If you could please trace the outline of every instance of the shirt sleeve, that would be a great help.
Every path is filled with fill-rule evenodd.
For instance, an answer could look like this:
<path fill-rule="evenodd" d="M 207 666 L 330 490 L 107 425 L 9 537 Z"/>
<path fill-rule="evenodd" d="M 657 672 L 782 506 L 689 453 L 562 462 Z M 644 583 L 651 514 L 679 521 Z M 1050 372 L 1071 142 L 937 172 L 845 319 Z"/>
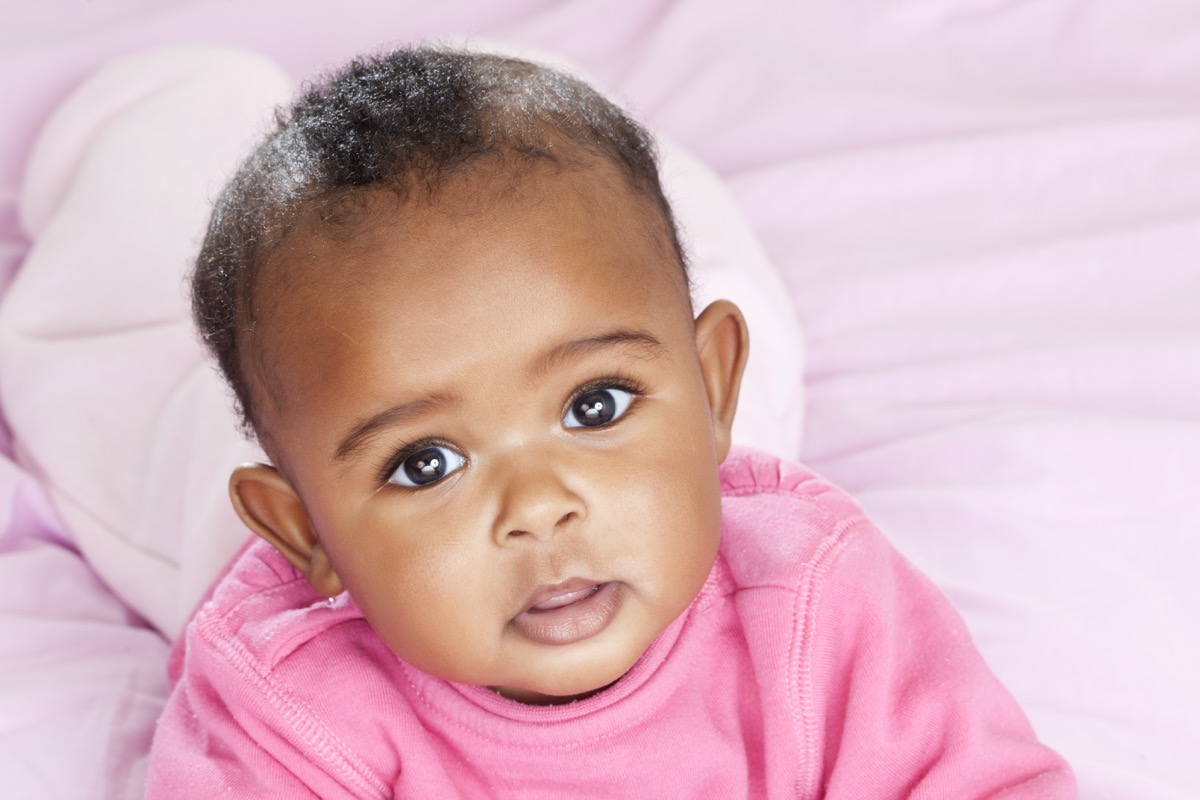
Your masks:
<path fill-rule="evenodd" d="M 273 798 L 336 800 L 381 800 L 392 795 L 388 784 L 362 761 L 355 749 L 330 728 L 313 699 L 336 703 L 338 696 L 319 680 L 322 673 L 337 666 L 311 658 L 308 679 L 297 682 L 294 675 L 285 675 L 239 638 L 218 603 L 198 614 L 185 631 L 185 648 L 176 660 L 176 683 L 159 722 L 151 748 L 146 797 L 176 800 L 223 798 Z M 280 641 L 297 632 L 272 616 L 265 623 Z M 281 592 L 267 591 L 272 598 Z"/>
<path fill-rule="evenodd" d="M 271 797 L 304 799 L 320 797 L 279 759 L 275 757 L 241 725 L 220 699 L 202 679 L 185 673 L 175 688 L 159 721 L 152 746 L 145 797 L 149 800 L 210 800 L 214 797 L 241 799 Z M 336 796 L 349 796 L 340 791 Z"/>
<path fill-rule="evenodd" d="M 937 588 L 893 549 L 873 526 L 865 522 L 846 535 L 824 565 L 817 565 L 800 635 L 806 640 L 796 675 L 814 702 L 807 708 L 810 754 L 818 766 L 810 775 L 817 795 L 834 800 L 864 798 L 1076 798 L 1077 792 L 1071 769 L 1056 753 L 1039 743 L 1022 710 L 985 664 L 960 617 Z"/>

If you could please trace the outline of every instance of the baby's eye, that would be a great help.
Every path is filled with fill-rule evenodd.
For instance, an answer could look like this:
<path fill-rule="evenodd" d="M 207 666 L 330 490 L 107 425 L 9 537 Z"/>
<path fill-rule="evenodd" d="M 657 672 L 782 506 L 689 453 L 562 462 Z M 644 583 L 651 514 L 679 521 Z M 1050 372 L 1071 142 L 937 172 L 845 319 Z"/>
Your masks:
<path fill-rule="evenodd" d="M 444 446 L 430 445 L 418 449 L 403 459 L 389 478 L 389 482 L 408 487 L 423 487 L 434 483 L 461 468 L 465 462 L 463 456 Z"/>
<path fill-rule="evenodd" d="M 634 396 L 631 392 L 611 386 L 597 388 L 586 391 L 573 400 L 564 419 L 564 423 L 567 428 L 596 427 L 607 425 L 622 416 L 629 407 Z"/>

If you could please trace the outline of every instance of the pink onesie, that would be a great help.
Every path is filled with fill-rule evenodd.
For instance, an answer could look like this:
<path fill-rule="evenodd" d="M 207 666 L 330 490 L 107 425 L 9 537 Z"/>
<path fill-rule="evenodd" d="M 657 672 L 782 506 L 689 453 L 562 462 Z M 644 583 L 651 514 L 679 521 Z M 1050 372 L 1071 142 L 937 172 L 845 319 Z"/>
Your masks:
<path fill-rule="evenodd" d="M 889 545 L 851 499 L 807 470 L 760 453 L 737 449 L 722 466 L 723 530 L 719 557 L 701 593 L 619 682 L 589 699 L 554 707 L 525 706 L 480 687 L 452 683 L 424 674 L 395 657 L 375 636 L 348 595 L 327 603 L 268 544 L 255 543 L 241 555 L 186 630 L 183 655 L 173 666 L 174 689 L 154 739 L 147 796 L 151 798 L 589 798 L 980 798 L 1074 798 L 1073 774 L 1059 756 L 1038 743 L 1021 710 L 984 664 L 962 622 L 945 598 Z"/>

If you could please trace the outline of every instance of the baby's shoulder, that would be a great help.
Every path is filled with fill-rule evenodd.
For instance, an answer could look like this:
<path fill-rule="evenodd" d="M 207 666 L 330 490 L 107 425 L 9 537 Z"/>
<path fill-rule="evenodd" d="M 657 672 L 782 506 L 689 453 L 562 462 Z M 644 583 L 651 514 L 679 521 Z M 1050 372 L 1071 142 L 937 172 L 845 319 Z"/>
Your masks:
<path fill-rule="evenodd" d="M 741 588 L 773 586 L 795 589 L 805 574 L 832 563 L 847 543 L 875 529 L 859 505 L 847 494 L 803 465 L 780 459 L 764 452 L 735 447 L 720 468 L 722 499 L 722 532 L 721 553 L 736 584 Z"/>
<path fill-rule="evenodd" d="M 336 629 L 342 636 L 367 630 L 361 612 L 346 593 L 328 600 L 317 594 L 300 573 L 266 542 L 255 539 L 238 554 L 216 584 L 208 600 L 198 608 L 185 633 L 186 649 L 208 651 L 242 666 L 251 665 L 254 672 L 271 673 L 298 650 Z"/>

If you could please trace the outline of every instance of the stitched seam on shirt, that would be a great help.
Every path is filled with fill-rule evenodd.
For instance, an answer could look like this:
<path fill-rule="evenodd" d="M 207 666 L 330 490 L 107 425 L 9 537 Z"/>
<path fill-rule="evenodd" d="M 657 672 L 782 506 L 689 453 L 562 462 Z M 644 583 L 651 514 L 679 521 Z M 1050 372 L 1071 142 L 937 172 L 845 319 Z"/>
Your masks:
<path fill-rule="evenodd" d="M 803 569 L 793 608 L 792 644 L 788 668 L 787 695 L 788 705 L 804 760 L 795 788 L 796 796 L 802 798 L 817 797 L 821 757 L 815 732 L 815 715 L 812 681 L 812 644 L 815 637 L 814 622 L 826 576 L 855 533 L 871 523 L 861 512 L 847 518 L 836 513 L 822 502 L 822 495 L 830 494 L 840 499 L 836 489 L 815 476 L 810 476 L 793 486 L 757 485 L 723 488 L 722 497 L 783 496 L 806 507 L 832 528 L 830 533 L 822 537 Z"/>
<path fill-rule="evenodd" d="M 249 681 L 281 716 L 288 728 L 300 738 L 325 763 L 338 767 L 340 774 L 356 786 L 356 790 L 384 800 L 391 795 L 386 783 L 355 755 L 342 739 L 329 729 L 309 707 L 289 692 L 277 686 L 268 674 L 259 668 L 259 663 L 242 643 L 222 623 L 221 617 L 203 625 L 199 632 L 236 672 Z"/>
<path fill-rule="evenodd" d="M 220 620 L 223 626 L 228 625 L 233 618 L 242 619 L 244 606 L 260 603 L 265 600 L 279 596 L 285 596 L 294 590 L 294 584 L 305 579 L 298 577 L 296 579 L 264 589 L 256 590 L 240 598 L 236 602 L 222 610 L 215 618 Z M 275 640 L 279 637 L 281 631 L 271 630 L 262 638 L 262 645 L 274 647 Z"/>
<path fill-rule="evenodd" d="M 779 487 L 761 487 L 757 486 L 739 487 L 735 489 L 724 489 L 721 497 L 743 497 L 753 495 L 777 495 L 788 496 L 800 501 L 810 504 L 816 504 L 818 497 L 814 495 L 800 493 L 799 490 L 803 488 L 804 484 L 793 488 Z M 825 493 L 833 493 L 833 489 L 823 484 L 818 484 Z"/>
<path fill-rule="evenodd" d="M 822 497 L 797 493 L 801 487 L 788 488 L 781 487 L 747 487 L 734 490 L 725 490 L 722 497 L 734 497 L 741 498 L 767 495 L 787 498 L 816 511 L 822 521 L 828 523 L 836 531 L 821 538 L 824 540 L 834 538 L 843 535 L 837 529 L 847 524 L 847 519 L 840 512 L 836 514 L 828 506 L 821 502 Z M 850 521 L 857 523 L 867 520 L 864 513 L 856 506 L 852 506 L 856 514 Z M 823 492 L 831 493 L 837 496 L 837 492 L 830 487 L 822 485 Z M 818 554 L 827 545 L 823 544 L 818 549 Z"/>
<path fill-rule="evenodd" d="M 812 643 L 815 637 L 814 625 L 817 608 L 820 604 L 825 578 L 849 543 L 854 532 L 861 530 L 866 521 L 860 517 L 838 522 L 835 531 L 821 543 L 805 571 L 796 598 L 793 615 L 792 649 L 787 686 L 789 707 L 804 756 L 802 772 L 797 778 L 796 795 L 801 798 L 817 796 L 820 755 L 818 748 L 818 737 L 814 736 L 816 712 L 813 701 L 812 672 Z"/>

